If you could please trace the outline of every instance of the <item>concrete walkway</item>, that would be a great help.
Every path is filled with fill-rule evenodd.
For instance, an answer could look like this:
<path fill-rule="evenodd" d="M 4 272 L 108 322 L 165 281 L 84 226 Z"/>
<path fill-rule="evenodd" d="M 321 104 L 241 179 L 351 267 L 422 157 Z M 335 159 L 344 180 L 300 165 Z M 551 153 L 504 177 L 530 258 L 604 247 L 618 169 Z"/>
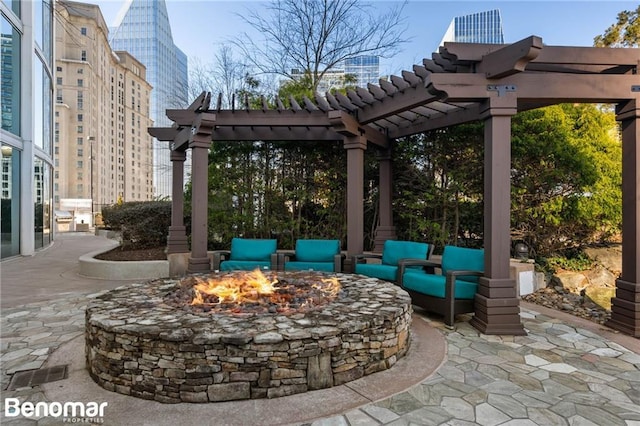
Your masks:
<path fill-rule="evenodd" d="M 38 419 L 10 416 L 5 411 L 5 398 L 18 398 L 22 401 L 83 401 L 110 402 L 103 418 L 93 419 L 109 425 L 264 425 L 287 424 L 320 426 L 337 425 L 476 425 L 640 425 L 640 340 L 619 334 L 597 324 L 535 305 L 523 303 L 521 314 L 528 336 L 482 336 L 465 321 L 459 322 L 456 332 L 445 330 L 438 318 L 417 310 L 412 329 L 416 340 L 408 356 L 391 369 L 375 380 L 271 400 L 242 401 L 218 404 L 186 404 L 166 405 L 107 392 L 93 383 L 83 369 L 84 307 L 89 297 L 127 282 L 86 279 L 77 275 L 77 258 L 82 254 L 108 246 L 111 242 L 101 237 L 67 234 L 58 236 L 53 246 L 31 257 L 10 259 L 0 263 L 2 309 L 1 314 L 1 373 L 2 403 L 0 421 L 3 425 L 48 425 L 78 423 L 84 419 L 44 417 Z M 14 372 L 69 363 L 69 379 L 11 391 L 5 391 Z"/>

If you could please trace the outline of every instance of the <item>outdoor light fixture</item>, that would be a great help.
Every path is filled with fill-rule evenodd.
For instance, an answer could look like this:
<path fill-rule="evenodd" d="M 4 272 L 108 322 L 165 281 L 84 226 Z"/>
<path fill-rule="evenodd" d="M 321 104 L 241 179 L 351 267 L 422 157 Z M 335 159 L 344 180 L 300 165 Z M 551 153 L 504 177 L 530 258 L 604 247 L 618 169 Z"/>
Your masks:
<path fill-rule="evenodd" d="M 517 259 L 524 261 L 528 260 L 529 256 L 529 248 L 525 243 L 521 242 L 520 242 L 515 245 L 514 249 L 515 253 Z"/>

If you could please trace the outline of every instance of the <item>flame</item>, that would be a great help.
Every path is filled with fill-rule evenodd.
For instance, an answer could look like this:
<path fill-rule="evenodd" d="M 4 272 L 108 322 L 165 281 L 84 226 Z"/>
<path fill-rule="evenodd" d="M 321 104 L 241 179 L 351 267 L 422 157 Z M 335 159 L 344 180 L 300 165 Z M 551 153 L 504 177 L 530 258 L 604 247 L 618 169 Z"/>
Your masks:
<path fill-rule="evenodd" d="M 243 312 L 243 304 L 251 304 L 254 308 L 249 308 L 249 312 L 256 307 L 261 306 L 271 312 L 286 312 L 312 309 L 334 299 L 340 291 L 340 281 L 335 277 L 322 277 L 317 274 L 301 272 L 293 275 L 293 282 L 303 280 L 306 285 L 298 285 L 291 282 L 292 276 L 283 277 L 280 282 L 274 274 L 271 278 L 264 275 L 260 269 L 254 271 L 202 278 L 194 278 L 193 295 L 190 305 L 204 305 L 215 309 L 222 306 L 231 312 Z"/>
<path fill-rule="evenodd" d="M 271 281 L 258 269 L 238 277 L 228 276 L 214 279 L 210 278 L 207 280 L 198 279 L 198 283 L 194 287 L 194 298 L 191 303 L 192 305 L 203 304 L 204 302 L 203 294 L 216 296 L 218 299 L 218 303 L 232 303 L 255 302 L 263 295 L 272 295 L 276 289 L 277 278 Z"/>

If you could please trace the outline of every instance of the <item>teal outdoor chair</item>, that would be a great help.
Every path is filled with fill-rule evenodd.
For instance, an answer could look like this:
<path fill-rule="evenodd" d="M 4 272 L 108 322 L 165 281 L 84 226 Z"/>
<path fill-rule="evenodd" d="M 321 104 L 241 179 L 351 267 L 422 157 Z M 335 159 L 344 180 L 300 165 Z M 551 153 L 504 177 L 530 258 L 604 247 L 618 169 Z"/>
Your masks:
<path fill-rule="evenodd" d="M 384 242 L 382 254 L 362 254 L 354 256 L 353 260 L 354 270 L 355 273 L 398 283 L 399 279 L 398 273 L 399 269 L 398 265 L 400 260 L 405 259 L 413 259 L 424 260 L 428 259 L 433 250 L 433 245 L 427 243 L 406 241 L 388 240 Z M 380 259 L 380 263 L 365 263 L 367 258 L 376 259 Z"/>
<path fill-rule="evenodd" d="M 266 270 L 274 270 L 278 269 L 277 245 L 277 240 L 273 239 L 254 239 L 232 238 L 230 251 L 214 251 L 213 258 L 212 268 L 214 271 L 251 270 L 257 269 Z"/>
<path fill-rule="evenodd" d="M 484 274 L 484 250 L 457 247 L 453 246 L 445 246 L 441 263 L 412 260 L 402 261 L 400 267 L 400 286 L 409 293 L 413 304 L 421 307 L 428 311 L 437 313 L 444 316 L 444 323 L 448 327 L 453 329 L 455 314 L 474 312 L 474 301 L 478 286 L 478 278 Z M 441 268 L 441 274 L 435 274 L 435 268 Z M 422 269 L 415 269 L 416 266 L 422 266 Z"/>
<path fill-rule="evenodd" d="M 308 270 L 330 272 L 342 272 L 343 261 L 345 256 L 341 254 L 340 241 L 336 240 L 301 239 L 297 240 L 294 252 L 283 252 L 279 253 L 279 264 L 285 271 Z"/>

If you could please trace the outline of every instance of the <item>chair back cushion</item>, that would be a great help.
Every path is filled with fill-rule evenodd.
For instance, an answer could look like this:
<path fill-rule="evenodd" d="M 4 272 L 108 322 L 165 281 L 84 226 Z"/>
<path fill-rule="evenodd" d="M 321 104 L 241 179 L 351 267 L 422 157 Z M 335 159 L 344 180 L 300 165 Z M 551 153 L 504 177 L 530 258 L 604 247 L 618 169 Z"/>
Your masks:
<path fill-rule="evenodd" d="M 247 261 L 270 261 L 271 254 L 275 253 L 277 249 L 277 240 L 273 239 L 253 239 L 233 238 L 231 243 L 230 260 Z"/>
<path fill-rule="evenodd" d="M 326 240 L 300 239 L 296 241 L 295 256 L 296 261 L 303 262 L 329 262 L 333 263 L 335 255 L 340 253 L 340 240 Z"/>
<path fill-rule="evenodd" d="M 484 272 L 484 249 L 475 249 L 452 246 L 445 246 L 442 258 L 442 272 L 445 276 L 448 270 L 470 270 Z M 479 277 L 475 276 L 460 276 L 456 279 L 477 283 Z"/>
<path fill-rule="evenodd" d="M 423 260 L 427 258 L 429 244 L 425 243 L 405 241 L 388 240 L 384 243 L 382 255 L 382 264 L 397 266 L 399 261 L 404 258 L 421 259 Z"/>

